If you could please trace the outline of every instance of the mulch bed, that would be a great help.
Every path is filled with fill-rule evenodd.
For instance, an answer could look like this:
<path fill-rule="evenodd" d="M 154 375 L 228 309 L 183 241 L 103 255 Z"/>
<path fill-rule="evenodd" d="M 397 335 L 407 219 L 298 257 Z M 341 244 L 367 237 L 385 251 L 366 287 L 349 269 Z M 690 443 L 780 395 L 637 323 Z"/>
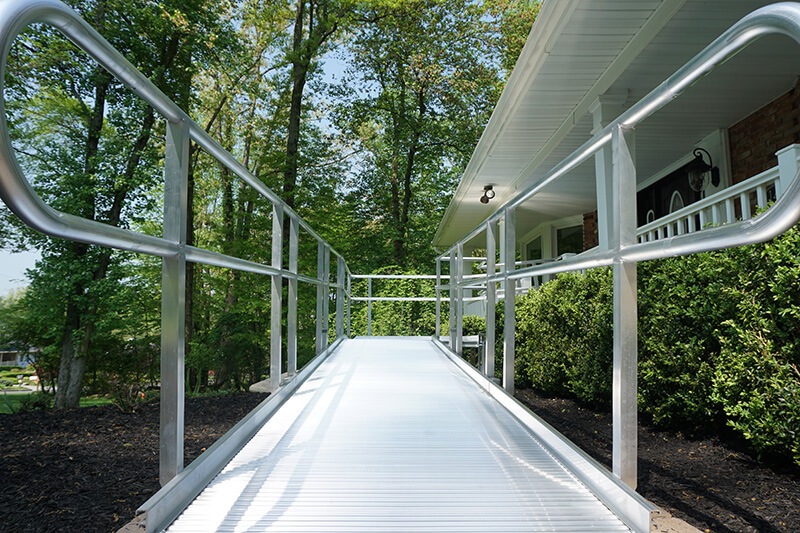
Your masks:
<path fill-rule="evenodd" d="M 3 497 L 0 501 L 0 530 L 18 532 L 62 531 L 101 532 L 114 531 L 133 518 L 136 509 L 158 490 L 158 404 L 147 405 L 134 413 L 125 413 L 112 406 L 65 411 L 42 411 L 0 416 L 0 478 Z M 744 453 L 731 449 L 714 439 L 688 439 L 676 434 L 641 428 L 640 435 L 639 491 L 649 500 L 700 529 L 718 532 L 763 531 L 800 532 L 800 469 L 787 464 L 782 467 L 761 465 Z M 568 400 L 540 398 L 529 391 L 520 391 L 517 396 L 556 428 L 605 465 L 611 465 L 611 415 L 585 409 Z M 262 394 L 238 394 L 224 397 L 187 399 L 186 406 L 186 460 L 187 464 L 266 397 Z"/>
<path fill-rule="evenodd" d="M 0 476 L 2 491 L 0 502 L 0 531 L 19 532 L 66 531 L 83 532 L 114 532 L 134 517 L 136 509 L 159 489 L 158 462 L 159 405 L 146 404 L 133 413 L 126 413 L 113 406 L 94 407 L 63 411 L 37 411 L 0 416 Z M 228 396 L 186 399 L 185 408 L 185 463 L 189 463 L 264 399 L 267 395 L 242 393 Z"/>
<path fill-rule="evenodd" d="M 680 434 L 639 427 L 639 474 L 637 491 L 656 505 L 703 531 L 724 532 L 800 532 L 800 468 L 788 463 L 780 465 L 765 465 L 717 438 L 687 438 Z M 520 390 L 516 396 L 543 419 L 600 462 L 610 468 L 612 453 L 612 427 L 611 414 L 580 407 L 572 400 L 543 398 L 528 390 Z"/>

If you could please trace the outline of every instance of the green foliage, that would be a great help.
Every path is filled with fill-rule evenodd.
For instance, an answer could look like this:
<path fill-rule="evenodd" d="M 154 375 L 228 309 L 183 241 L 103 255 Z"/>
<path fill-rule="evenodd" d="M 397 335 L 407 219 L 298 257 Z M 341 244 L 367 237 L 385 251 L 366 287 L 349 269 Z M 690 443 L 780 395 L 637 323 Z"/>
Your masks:
<path fill-rule="evenodd" d="M 18 412 L 25 412 L 35 410 L 46 410 L 53 406 L 53 395 L 41 392 L 36 392 L 30 394 L 22 395 L 18 408 Z"/>
<path fill-rule="evenodd" d="M 333 122 L 360 152 L 358 164 L 348 179 L 344 201 L 349 246 L 343 251 L 363 265 L 359 271 L 373 271 L 381 265 L 391 264 L 429 270 L 435 256 L 430 244 L 439 220 L 430 214 L 444 212 L 457 181 L 482 131 L 502 87 L 501 76 L 494 63 L 493 30 L 485 20 L 485 6 L 465 0 L 398 2 L 396 6 L 380 8 L 370 17 L 372 21 L 357 28 L 347 46 L 351 61 L 343 83 L 334 90 L 338 103 Z M 361 257 L 358 248 L 362 242 L 370 242 L 370 257 Z"/>
<path fill-rule="evenodd" d="M 372 319 L 371 332 L 372 336 L 432 336 L 435 332 L 436 319 L 434 302 L 400 302 L 384 301 L 382 302 L 373 302 L 371 315 Z M 406 279 L 374 279 L 373 282 L 372 297 L 435 297 L 435 292 L 432 280 Z M 369 310 L 365 301 L 361 305 L 353 307 L 351 318 L 352 335 L 366 335 Z M 414 271 L 404 271 L 398 267 L 390 266 L 377 270 L 374 274 L 379 275 L 418 274 Z M 357 280 L 353 287 L 353 295 L 366 296 L 368 291 L 366 280 Z"/>
<path fill-rule="evenodd" d="M 156 390 L 144 390 L 136 384 L 130 385 L 119 383 L 115 383 L 112 389 L 111 398 L 112 403 L 119 409 L 124 412 L 135 412 L 146 404 L 158 400 L 160 393 Z"/>
<path fill-rule="evenodd" d="M 265 184 L 278 193 L 349 261 L 353 273 L 376 271 L 379 265 L 397 263 L 406 268 L 428 272 L 434 254 L 429 244 L 448 199 L 501 90 L 503 74 L 497 50 L 520 49 L 530 5 L 514 0 L 487 5 L 466 1 L 338 1 L 280 3 L 255 1 L 159 0 L 155 2 L 72 0 L 68 3 Z M 52 29 L 37 26 L 26 32 L 13 47 L 8 72 L 7 101 L 11 133 L 22 167 L 45 202 L 57 209 L 108 224 L 159 235 L 162 229 L 164 130 L 159 115 Z M 40 348 L 36 366 L 44 387 L 68 394 L 58 405 L 75 405 L 78 394 L 109 393 L 120 383 L 149 387 L 159 381 L 160 260 L 46 238 L 27 228 L 7 212 L 0 212 L 0 242 L 5 246 L 39 248 L 43 256 L 31 275 L 31 287 L 14 301 L 0 302 L 0 321 L 0 345 Z M 194 391 L 213 386 L 238 389 L 266 376 L 270 334 L 270 278 L 190 264 L 187 331 L 187 386 Z M 190 244 L 262 263 L 270 263 L 271 206 L 243 182 L 192 145 Z M 374 308 L 375 334 L 432 335 L 435 329 L 434 303 L 377 303 Z M 315 354 L 316 287 L 300 284 L 298 358 L 301 365 Z M 432 282 L 387 282 L 379 292 L 389 295 L 433 296 Z M 300 273 L 316 277 L 316 242 L 300 231 Z M 330 80 L 321 67 L 335 47 L 346 64 L 347 74 Z M 366 332 L 366 307 L 354 305 L 354 332 Z"/>
<path fill-rule="evenodd" d="M 587 404 L 606 405 L 610 400 L 612 345 L 611 275 L 609 269 L 598 269 L 585 274 L 571 273 L 561 274 L 538 290 L 530 292 L 518 300 L 516 312 L 517 319 L 516 346 L 518 351 L 516 373 L 522 385 L 528 384 L 547 395 L 570 395 Z"/>
<path fill-rule="evenodd" d="M 639 330 L 639 383 L 641 407 L 657 425 L 668 427 L 700 427 L 719 422 L 721 414 L 719 406 L 712 398 L 712 379 L 720 348 L 719 329 L 723 322 L 735 316 L 735 301 L 729 290 L 737 283 L 736 272 L 741 268 L 735 256 L 739 254 L 728 251 L 702 254 L 664 260 L 641 265 L 640 270 L 639 310 L 640 315 Z"/>
<path fill-rule="evenodd" d="M 485 4 L 496 23 L 500 41 L 501 63 L 505 71 L 510 74 L 526 41 L 536 17 L 540 10 L 541 4 L 540 0 L 486 0 Z"/>
<path fill-rule="evenodd" d="M 757 454 L 790 457 L 800 465 L 800 264 L 800 231 L 796 228 L 769 243 L 642 264 L 639 269 L 639 409 L 657 425 L 692 431 L 706 431 L 727 425 L 743 436 Z M 612 342 L 611 277 L 607 269 L 585 275 L 565 274 L 517 301 L 517 373 L 521 384 L 529 384 L 547 394 L 572 395 L 584 402 L 606 404 L 609 396 Z"/>
<path fill-rule="evenodd" d="M 722 406 L 729 425 L 744 436 L 759 454 L 790 456 L 800 465 L 800 347 L 800 244 L 800 232 L 796 227 L 769 243 L 732 251 L 739 265 L 735 283 L 730 292 L 737 302 L 735 319 L 727 320 L 721 327 L 721 350 L 713 378 L 713 398 Z"/>

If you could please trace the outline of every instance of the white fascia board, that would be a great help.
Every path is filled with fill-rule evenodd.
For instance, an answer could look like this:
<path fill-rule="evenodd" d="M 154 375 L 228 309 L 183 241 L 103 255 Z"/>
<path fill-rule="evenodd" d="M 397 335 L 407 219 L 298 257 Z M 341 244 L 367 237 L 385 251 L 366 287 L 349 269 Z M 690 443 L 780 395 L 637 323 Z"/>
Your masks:
<path fill-rule="evenodd" d="M 505 87 L 471 157 L 454 195 L 442 219 L 433 240 L 435 246 L 439 245 L 442 237 L 459 205 L 464 199 L 468 190 L 481 168 L 485 159 L 490 155 L 495 144 L 507 126 L 509 118 L 513 116 L 552 49 L 553 45 L 560 35 L 581 0 L 543 1 L 541 10 L 533 24 L 530 34 Z M 497 202 L 495 206 L 499 207 L 501 203 Z"/>

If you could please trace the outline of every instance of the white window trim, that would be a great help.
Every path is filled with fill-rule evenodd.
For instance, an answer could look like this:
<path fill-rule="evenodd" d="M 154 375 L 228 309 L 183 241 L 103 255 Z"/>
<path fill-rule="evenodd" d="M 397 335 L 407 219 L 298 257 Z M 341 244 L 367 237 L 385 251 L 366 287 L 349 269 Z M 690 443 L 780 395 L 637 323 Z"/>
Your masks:
<path fill-rule="evenodd" d="M 521 249 L 525 260 L 528 260 L 527 253 L 527 248 L 530 243 L 538 237 L 542 237 L 542 253 L 544 258 L 553 258 L 556 250 L 556 234 L 557 230 L 578 225 L 583 226 L 583 215 L 575 215 L 542 223 L 536 226 L 518 241 L 522 245 Z"/>

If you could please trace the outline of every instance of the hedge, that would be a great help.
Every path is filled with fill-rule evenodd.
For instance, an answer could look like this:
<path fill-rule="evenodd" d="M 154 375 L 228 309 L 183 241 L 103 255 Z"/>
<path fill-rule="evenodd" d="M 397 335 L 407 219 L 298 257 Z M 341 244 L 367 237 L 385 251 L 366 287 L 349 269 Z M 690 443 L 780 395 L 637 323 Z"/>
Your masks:
<path fill-rule="evenodd" d="M 639 268 L 639 409 L 655 426 L 678 428 L 684 430 L 732 428 L 747 440 L 757 454 L 790 457 L 800 465 L 800 281 L 800 232 L 795 228 L 770 243 L 641 264 Z M 612 327 L 611 273 L 607 268 L 580 274 L 564 274 L 517 300 L 517 376 L 521 386 L 528 385 L 546 395 L 569 395 L 588 405 L 609 406 L 610 398 L 613 332 Z"/>

